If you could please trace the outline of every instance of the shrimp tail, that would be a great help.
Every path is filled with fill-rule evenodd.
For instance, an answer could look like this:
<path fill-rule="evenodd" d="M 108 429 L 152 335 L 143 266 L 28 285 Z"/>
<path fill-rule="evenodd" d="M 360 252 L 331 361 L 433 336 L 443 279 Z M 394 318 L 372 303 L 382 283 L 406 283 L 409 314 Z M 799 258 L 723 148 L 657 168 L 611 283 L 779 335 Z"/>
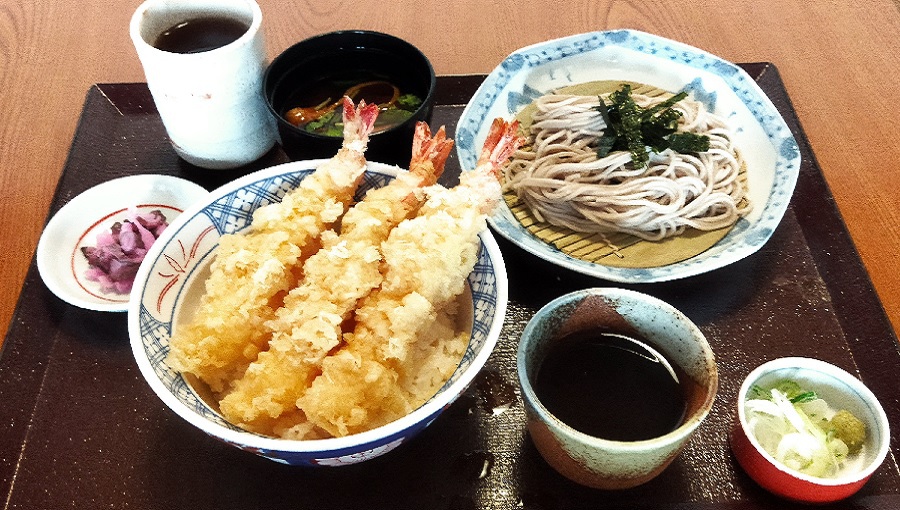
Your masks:
<path fill-rule="evenodd" d="M 500 117 L 493 121 L 475 169 L 468 172 L 463 172 L 460 178 L 460 183 L 464 189 L 468 189 L 474 201 L 479 204 L 479 210 L 483 213 L 489 214 L 495 207 L 501 197 L 502 191 L 501 185 L 502 167 L 518 148 L 524 143 L 525 139 L 519 131 L 519 125 L 518 121 L 507 122 Z"/>
<path fill-rule="evenodd" d="M 445 127 L 441 126 L 433 136 L 427 123 L 419 121 L 416 126 L 413 140 L 412 155 L 410 165 L 410 171 L 423 179 L 423 186 L 434 184 L 443 172 L 447 160 L 454 144 L 453 140 L 447 138 Z"/>
<path fill-rule="evenodd" d="M 367 104 L 363 99 L 355 107 L 351 98 L 344 96 L 343 101 L 343 120 L 344 124 L 343 133 L 344 140 L 342 146 L 347 147 L 354 145 L 364 148 L 368 142 L 368 138 L 374 128 L 374 124 L 379 114 L 379 108 L 377 104 Z"/>
<path fill-rule="evenodd" d="M 477 168 L 489 171 L 499 180 L 500 176 L 500 168 L 525 141 L 519 130 L 519 120 L 508 122 L 501 118 L 496 118 L 492 123 L 477 164 Z"/>
<path fill-rule="evenodd" d="M 257 208 L 247 232 L 222 235 L 220 239 L 204 294 L 191 322 L 177 328 L 170 341 L 170 350 L 167 361 L 172 368 L 196 375 L 218 393 L 229 391 L 268 347 L 271 335 L 263 326 L 275 317 L 278 301 L 297 284 L 305 261 L 321 247 L 323 233 L 333 229 L 352 202 L 359 183 L 366 169 L 365 150 L 379 110 L 377 105 L 367 106 L 361 100 L 358 108 L 345 98 L 343 111 L 345 123 L 343 147 L 331 158 L 325 161 L 296 188 L 286 193 L 280 201 Z"/>

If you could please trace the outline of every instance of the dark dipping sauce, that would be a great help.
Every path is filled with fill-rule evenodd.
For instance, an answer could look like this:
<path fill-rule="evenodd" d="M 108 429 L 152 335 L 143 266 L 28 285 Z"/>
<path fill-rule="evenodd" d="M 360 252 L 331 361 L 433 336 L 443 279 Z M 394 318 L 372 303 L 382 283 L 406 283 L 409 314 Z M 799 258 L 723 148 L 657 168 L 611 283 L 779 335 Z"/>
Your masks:
<path fill-rule="evenodd" d="M 222 47 L 235 41 L 248 31 L 249 26 L 246 22 L 232 18 L 224 17 L 201 17 L 187 20 L 179 23 L 163 31 L 154 41 L 153 46 L 163 51 L 174 53 L 187 54 L 205 52 Z"/>
<path fill-rule="evenodd" d="M 687 403 L 685 389 L 679 381 L 686 381 L 686 377 L 680 369 L 670 364 L 644 340 L 598 330 L 588 330 L 560 338 L 552 342 L 538 371 L 534 387 L 537 397 L 550 413 L 576 430 L 598 438 L 619 441 L 638 441 L 659 437 L 676 429 L 684 419 Z"/>

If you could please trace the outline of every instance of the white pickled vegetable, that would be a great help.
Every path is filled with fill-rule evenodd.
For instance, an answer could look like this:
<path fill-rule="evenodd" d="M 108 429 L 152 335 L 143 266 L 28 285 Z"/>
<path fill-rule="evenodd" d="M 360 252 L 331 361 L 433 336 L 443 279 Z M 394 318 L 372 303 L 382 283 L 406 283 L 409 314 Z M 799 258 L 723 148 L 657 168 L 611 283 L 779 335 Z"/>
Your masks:
<path fill-rule="evenodd" d="M 758 388 L 754 388 L 755 395 L 745 402 L 745 411 L 749 430 L 763 449 L 786 467 L 811 476 L 826 478 L 837 476 L 848 456 L 848 447 L 842 440 L 836 437 L 833 428 L 829 426 L 829 421 L 836 413 L 827 403 L 811 392 L 803 392 L 794 383 L 783 383 L 767 392 Z"/>

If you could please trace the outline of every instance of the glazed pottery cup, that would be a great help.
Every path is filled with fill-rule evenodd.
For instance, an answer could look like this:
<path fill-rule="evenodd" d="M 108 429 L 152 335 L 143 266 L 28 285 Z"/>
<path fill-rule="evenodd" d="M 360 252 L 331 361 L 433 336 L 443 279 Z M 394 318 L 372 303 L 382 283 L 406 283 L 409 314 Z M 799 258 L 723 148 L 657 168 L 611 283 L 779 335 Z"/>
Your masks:
<path fill-rule="evenodd" d="M 130 24 L 130 35 L 144 70 L 149 89 L 173 147 L 178 155 L 191 164 L 210 169 L 234 168 L 257 160 L 275 145 L 276 127 L 268 112 L 263 95 L 262 81 L 266 66 L 261 9 L 251 0 L 148 0 L 135 11 Z M 189 53 L 159 50 L 154 44 L 160 35 L 175 25 L 200 18 L 225 18 L 241 22 L 250 27 L 234 41 L 217 48 Z"/>
<path fill-rule="evenodd" d="M 713 352 L 701 332 L 687 317 L 671 306 L 653 297 L 633 291 L 613 288 L 594 288 L 574 292 L 555 299 L 537 312 L 524 329 L 517 353 L 517 369 L 526 411 L 528 431 L 537 449 L 545 460 L 561 474 L 580 484 L 599 489 L 623 489 L 638 486 L 656 477 L 675 459 L 693 433 L 710 412 L 718 387 L 718 376 Z M 575 429 L 549 412 L 536 394 L 534 387 L 538 372 L 549 348 L 553 343 L 570 334 L 597 329 L 644 339 L 683 375 L 679 381 L 684 393 L 686 406 L 684 417 L 675 429 L 658 437 L 634 441 L 617 441 L 592 436 Z M 615 392 L 615 388 L 584 388 L 583 392 L 594 391 Z"/>

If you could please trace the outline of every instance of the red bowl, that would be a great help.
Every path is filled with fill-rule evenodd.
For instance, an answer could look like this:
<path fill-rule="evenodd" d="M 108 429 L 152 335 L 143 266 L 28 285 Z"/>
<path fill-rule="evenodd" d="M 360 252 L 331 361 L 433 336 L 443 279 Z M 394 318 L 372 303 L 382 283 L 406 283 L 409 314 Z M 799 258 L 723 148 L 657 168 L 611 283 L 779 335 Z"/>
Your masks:
<path fill-rule="evenodd" d="M 772 360 L 755 369 L 745 379 L 738 394 L 737 417 L 730 438 L 731 448 L 739 464 L 755 482 L 773 494 L 791 500 L 807 503 L 828 503 L 851 497 L 866 483 L 885 458 L 889 449 L 890 436 L 887 418 L 877 398 L 856 377 L 837 367 L 819 360 L 795 357 Z M 765 386 L 783 379 L 798 381 L 803 388 L 814 390 L 833 408 L 849 410 L 866 424 L 867 430 L 866 442 L 855 464 L 834 478 L 823 478 L 811 476 L 787 467 L 766 452 L 749 431 L 745 414 L 745 400 L 753 385 Z"/>

